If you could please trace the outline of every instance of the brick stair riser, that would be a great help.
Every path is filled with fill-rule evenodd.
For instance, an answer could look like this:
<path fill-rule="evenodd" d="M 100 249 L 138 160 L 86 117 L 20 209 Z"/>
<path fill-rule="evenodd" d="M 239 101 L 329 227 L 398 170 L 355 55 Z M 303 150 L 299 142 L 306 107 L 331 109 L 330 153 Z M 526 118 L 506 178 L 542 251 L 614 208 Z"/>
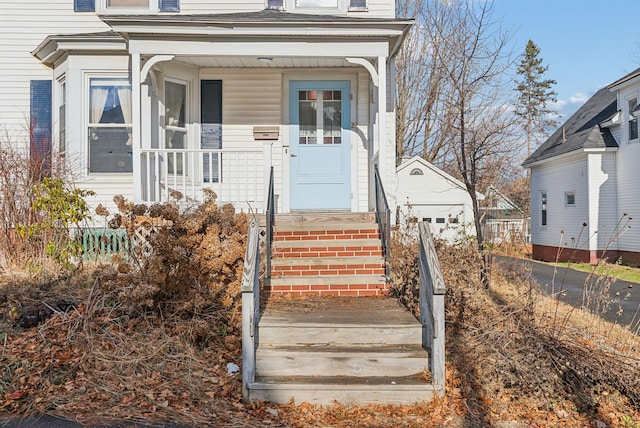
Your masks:
<path fill-rule="evenodd" d="M 365 239 L 377 239 L 381 238 L 377 229 L 367 229 L 365 230 L 319 230 L 297 231 L 276 231 L 274 234 L 274 241 L 306 241 L 329 240 L 342 240 Z"/>
<path fill-rule="evenodd" d="M 317 296 L 335 296 L 339 297 L 356 296 L 386 296 L 389 290 L 388 287 L 378 284 L 333 284 L 329 285 L 271 285 L 264 288 L 272 294 L 308 296 L 314 295 Z"/>
<path fill-rule="evenodd" d="M 307 257 L 311 258 L 330 257 L 345 257 L 382 256 L 382 248 L 379 246 L 372 245 L 370 246 L 328 246 L 306 247 L 280 248 L 276 247 L 273 252 L 273 258 L 298 258 Z"/>
<path fill-rule="evenodd" d="M 385 275 L 384 265 L 377 263 L 361 264 L 321 265 L 293 265 L 285 266 L 281 265 L 272 267 L 272 277 L 295 276 L 310 276 L 353 275 Z"/>

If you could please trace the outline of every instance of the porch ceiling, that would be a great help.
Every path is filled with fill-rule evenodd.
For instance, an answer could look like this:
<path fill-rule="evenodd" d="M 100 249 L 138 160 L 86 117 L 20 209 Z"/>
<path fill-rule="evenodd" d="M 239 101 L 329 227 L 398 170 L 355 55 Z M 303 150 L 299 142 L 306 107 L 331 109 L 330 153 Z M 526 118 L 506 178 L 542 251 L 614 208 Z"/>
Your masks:
<path fill-rule="evenodd" d="M 207 68 L 325 68 L 356 67 L 357 65 L 352 64 L 341 58 L 298 57 L 297 58 L 287 57 L 272 57 L 265 55 L 264 57 L 246 56 L 231 57 L 217 56 L 175 56 L 174 61 L 198 67 Z"/>

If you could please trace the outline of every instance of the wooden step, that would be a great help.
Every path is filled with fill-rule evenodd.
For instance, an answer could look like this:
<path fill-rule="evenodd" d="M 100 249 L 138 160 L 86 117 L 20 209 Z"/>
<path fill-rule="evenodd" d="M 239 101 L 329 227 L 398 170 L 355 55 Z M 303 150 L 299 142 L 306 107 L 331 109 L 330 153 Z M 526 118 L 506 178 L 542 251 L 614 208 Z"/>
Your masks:
<path fill-rule="evenodd" d="M 250 400 L 259 400 L 285 404 L 294 399 L 295 404 L 305 402 L 317 405 L 331 405 L 337 402 L 347 405 L 364 405 L 376 403 L 385 404 L 406 405 L 433 400 L 436 390 L 432 384 L 426 382 L 417 376 L 403 377 L 379 377 L 375 378 L 357 377 L 311 377 L 300 376 L 296 377 L 265 377 L 259 378 L 248 386 Z"/>
<path fill-rule="evenodd" d="M 295 299 L 272 298 L 266 302 L 266 307 L 259 322 L 259 343 L 256 353 L 256 380 L 248 386 L 249 398 L 286 404 L 291 401 L 327 405 L 337 402 L 348 405 L 363 405 L 372 403 L 405 404 L 432 400 L 436 390 L 429 382 L 425 371 L 429 363 L 429 355 L 422 347 L 422 325 L 393 298 L 328 298 L 312 297 Z"/>
<path fill-rule="evenodd" d="M 293 376 L 302 373 L 308 376 L 363 376 L 367 377 L 420 375 L 428 366 L 428 354 L 421 346 L 405 344 L 397 345 L 382 344 L 374 346 L 360 346 L 338 347 L 330 345 L 309 346 L 282 346 L 278 347 L 260 346 L 256 355 L 256 376 Z"/>

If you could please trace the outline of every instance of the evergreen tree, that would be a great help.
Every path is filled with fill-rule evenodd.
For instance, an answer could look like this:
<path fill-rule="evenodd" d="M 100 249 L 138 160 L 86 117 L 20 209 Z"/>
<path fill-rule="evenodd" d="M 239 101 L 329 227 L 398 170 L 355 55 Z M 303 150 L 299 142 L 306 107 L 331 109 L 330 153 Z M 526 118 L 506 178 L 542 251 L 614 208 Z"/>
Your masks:
<path fill-rule="evenodd" d="M 519 94 L 516 104 L 516 113 L 525 127 L 527 138 L 527 155 L 531 155 L 531 145 L 541 137 L 546 137 L 552 130 L 558 126 L 558 113 L 548 107 L 551 103 L 556 101 L 557 94 L 552 88 L 557 82 L 551 79 L 544 79 L 544 74 L 548 71 L 548 66 L 543 66 L 539 48 L 533 41 L 529 40 L 517 68 L 517 73 L 521 78 L 516 81 Z"/>

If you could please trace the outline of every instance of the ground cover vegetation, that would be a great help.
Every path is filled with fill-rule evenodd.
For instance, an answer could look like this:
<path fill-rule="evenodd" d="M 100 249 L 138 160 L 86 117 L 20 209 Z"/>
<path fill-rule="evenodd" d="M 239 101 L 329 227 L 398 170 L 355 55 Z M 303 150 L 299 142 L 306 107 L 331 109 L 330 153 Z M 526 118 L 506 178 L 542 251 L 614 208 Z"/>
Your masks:
<path fill-rule="evenodd" d="M 533 426 L 635 426 L 640 420 L 640 339 L 626 330 L 539 294 L 518 271 L 507 277 L 494 272 L 491 287 L 486 290 L 476 274 L 482 260 L 473 242 L 452 247 L 436 243 L 447 286 L 447 394 L 442 400 L 410 406 L 319 407 L 306 404 L 243 403 L 241 393 L 241 342 L 239 289 L 248 218 L 228 206 L 218 207 L 213 194 L 201 205 L 192 205 L 177 198 L 165 204 L 146 207 L 118 198 L 120 212 L 111 216 L 111 226 L 125 228 L 132 234 L 141 227 L 153 231 L 147 235 L 151 251 L 140 246 L 106 264 L 87 264 L 43 283 L 41 275 L 13 275 L 6 269 L 0 290 L 0 413 L 7 416 L 55 414 L 89 423 L 113 420 L 177 422 L 193 426 L 485 426 L 503 423 Z M 392 272 L 395 279 L 394 297 L 416 312 L 416 247 L 397 236 L 393 246 Z"/>

